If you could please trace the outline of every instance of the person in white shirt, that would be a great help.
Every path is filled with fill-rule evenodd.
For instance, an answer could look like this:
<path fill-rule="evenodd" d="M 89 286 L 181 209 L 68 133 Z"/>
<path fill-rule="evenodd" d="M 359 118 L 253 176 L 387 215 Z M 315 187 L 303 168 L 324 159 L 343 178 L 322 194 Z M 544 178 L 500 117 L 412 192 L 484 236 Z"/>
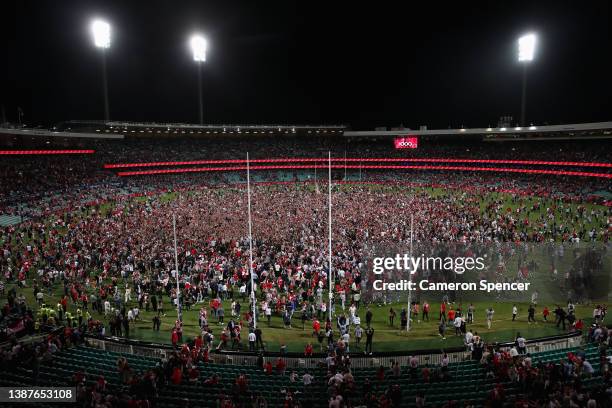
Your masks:
<path fill-rule="evenodd" d="M 591 377 L 594 373 L 595 371 L 593 367 L 589 361 L 586 360 L 582 362 L 583 368 L 584 373 L 589 377 Z"/>
<path fill-rule="evenodd" d="M 305 387 L 311 385 L 314 378 L 312 375 L 307 372 L 302 376 L 303 383 Z"/>
<path fill-rule="evenodd" d="M 461 328 L 463 320 L 462 317 L 458 316 L 454 319 L 453 324 L 455 328 L 455 332 L 456 336 L 461 336 Z"/>
<path fill-rule="evenodd" d="M 473 333 L 469 330 L 468 330 L 465 335 L 465 343 L 468 347 L 469 346 L 472 344 L 473 338 Z"/>
<path fill-rule="evenodd" d="M 338 408 L 342 407 L 342 396 L 338 395 L 334 397 L 333 397 L 330 399 L 328 407 L 331 408 Z"/>
<path fill-rule="evenodd" d="M 266 305 L 265 310 L 265 315 L 267 319 L 268 325 L 269 327 L 271 324 L 271 322 L 272 310 L 269 305 Z"/>
<path fill-rule="evenodd" d="M 526 339 L 519 334 L 521 333 L 517 333 L 516 343 L 517 349 L 520 354 L 525 354 L 526 352 Z"/>
<path fill-rule="evenodd" d="M 444 372 L 444 373 L 448 371 L 449 360 L 450 360 L 447 354 L 444 354 L 440 364 L 442 372 Z"/>
<path fill-rule="evenodd" d="M 360 342 L 363 334 L 363 330 L 358 324 L 355 329 L 355 333 L 356 341 L 358 347 L 360 346 Z"/>
<path fill-rule="evenodd" d="M 43 303 L 44 295 L 42 291 L 43 290 L 39 291 L 36 294 L 37 304 L 38 302 L 39 308 Z"/>
<path fill-rule="evenodd" d="M 411 369 L 415 369 L 418 368 L 419 361 L 417 357 L 415 356 L 411 356 L 409 360 L 409 364 Z"/>
<path fill-rule="evenodd" d="M 512 312 L 512 321 L 516 321 L 515 320 L 517 316 L 518 309 L 517 309 L 516 305 L 513 305 Z"/>
<path fill-rule="evenodd" d="M 249 347 L 249 351 L 255 351 L 256 337 L 255 333 L 252 330 L 248 335 Z"/>
<path fill-rule="evenodd" d="M 494 313 L 495 313 L 492 307 L 491 307 L 487 309 L 486 314 L 487 325 L 488 329 L 491 329 L 492 322 Z"/>
<path fill-rule="evenodd" d="M 342 336 L 342 341 L 343 341 L 345 346 L 346 352 L 350 352 L 349 348 L 350 338 L 348 331 L 346 331 Z"/>
<path fill-rule="evenodd" d="M 357 307 L 353 304 L 351 304 L 351 306 L 349 308 L 349 323 L 351 324 L 355 324 L 354 321 L 356 314 Z"/>

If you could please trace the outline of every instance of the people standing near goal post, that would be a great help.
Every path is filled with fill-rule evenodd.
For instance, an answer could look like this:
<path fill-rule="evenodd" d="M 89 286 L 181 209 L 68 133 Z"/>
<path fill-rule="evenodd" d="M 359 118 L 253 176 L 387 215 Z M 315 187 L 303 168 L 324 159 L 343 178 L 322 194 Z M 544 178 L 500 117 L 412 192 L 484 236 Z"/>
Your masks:
<path fill-rule="evenodd" d="M 486 312 L 486 316 L 487 324 L 488 329 L 491 329 L 494 313 L 495 313 L 493 308 L 491 307 L 489 307 Z"/>

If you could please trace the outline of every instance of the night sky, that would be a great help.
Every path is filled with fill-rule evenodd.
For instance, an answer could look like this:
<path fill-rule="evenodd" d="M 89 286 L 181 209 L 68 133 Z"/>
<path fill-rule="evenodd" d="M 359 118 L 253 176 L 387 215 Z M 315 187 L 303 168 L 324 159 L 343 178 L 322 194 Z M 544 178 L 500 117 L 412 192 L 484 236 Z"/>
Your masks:
<path fill-rule="evenodd" d="M 166 122 L 197 122 L 197 71 L 188 47 L 188 35 L 197 30 L 208 36 L 209 48 L 203 74 L 206 123 L 257 123 L 346 124 L 357 129 L 404 124 L 409 127 L 484 127 L 495 124 L 501 115 L 519 116 L 522 69 L 516 58 L 516 40 L 523 32 L 536 31 L 539 41 L 535 60 L 528 68 L 527 122 L 545 124 L 612 120 L 612 44 L 611 7 L 607 1 L 543 2 L 490 1 L 486 2 L 387 2 L 398 6 L 382 6 L 386 2 L 244 1 L 13 1 L 0 1 L 1 28 L 0 99 L 9 121 L 17 122 L 17 106 L 23 107 L 26 123 L 47 124 L 70 119 L 102 119 L 101 55 L 93 46 L 88 24 L 92 17 L 104 17 L 113 27 L 111 48 L 107 53 L 111 119 Z"/>

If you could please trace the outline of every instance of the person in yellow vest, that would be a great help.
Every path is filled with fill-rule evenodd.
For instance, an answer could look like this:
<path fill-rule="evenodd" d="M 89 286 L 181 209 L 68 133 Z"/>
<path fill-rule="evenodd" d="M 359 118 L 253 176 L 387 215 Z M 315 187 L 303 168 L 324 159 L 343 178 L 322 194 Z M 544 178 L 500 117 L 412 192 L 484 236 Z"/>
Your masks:
<path fill-rule="evenodd" d="M 67 323 L 67 325 L 71 327 L 72 325 L 72 321 L 73 317 L 71 313 L 67 311 L 65 316 Z"/>
<path fill-rule="evenodd" d="M 81 309 L 77 307 L 76 316 L 78 320 L 78 323 L 79 327 L 81 326 L 82 322 L 82 318 L 83 318 Z"/>
<path fill-rule="evenodd" d="M 87 310 L 85 314 L 86 320 L 88 324 L 91 321 L 92 317 L 88 310 Z"/>
<path fill-rule="evenodd" d="M 43 306 L 38 310 L 38 314 L 44 324 L 46 324 L 46 322 L 49 316 L 47 308 Z"/>
<path fill-rule="evenodd" d="M 61 322 L 63 319 L 63 309 L 62 304 L 58 302 L 56 306 L 56 308 L 58 319 Z"/>

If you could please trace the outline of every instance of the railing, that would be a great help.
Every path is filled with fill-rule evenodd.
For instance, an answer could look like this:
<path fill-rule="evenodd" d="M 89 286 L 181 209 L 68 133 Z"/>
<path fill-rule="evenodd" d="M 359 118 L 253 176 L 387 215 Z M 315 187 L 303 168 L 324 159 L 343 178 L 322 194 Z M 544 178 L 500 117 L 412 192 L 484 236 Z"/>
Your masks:
<path fill-rule="evenodd" d="M 407 366 L 413 356 L 417 358 L 419 365 L 440 365 L 444 355 L 438 348 L 437 350 L 421 350 L 410 352 L 380 352 L 367 356 L 356 353 L 349 353 L 351 360 L 351 366 L 356 368 L 377 367 L 381 365 L 388 367 L 394 362 L 398 362 L 402 366 Z M 87 336 L 89 346 L 112 352 L 158 358 L 166 358 L 175 351 L 170 345 L 149 343 L 112 337 L 99 337 Z M 526 341 L 528 353 L 533 353 L 577 347 L 583 344 L 582 332 L 578 331 L 562 335 L 534 339 Z M 324 363 L 325 355 L 319 353 L 311 357 L 306 357 L 299 353 L 288 353 L 266 352 L 263 356 L 264 363 L 268 361 L 274 362 L 278 357 L 283 357 L 289 368 L 315 368 Z M 256 366 L 260 357 L 254 353 L 230 351 L 212 352 L 209 357 L 211 362 L 217 364 Z M 471 359 L 471 353 L 464 347 L 456 347 L 445 350 L 451 363 L 466 361 Z M 495 346 L 502 350 L 509 350 L 515 343 L 499 343 Z"/>

